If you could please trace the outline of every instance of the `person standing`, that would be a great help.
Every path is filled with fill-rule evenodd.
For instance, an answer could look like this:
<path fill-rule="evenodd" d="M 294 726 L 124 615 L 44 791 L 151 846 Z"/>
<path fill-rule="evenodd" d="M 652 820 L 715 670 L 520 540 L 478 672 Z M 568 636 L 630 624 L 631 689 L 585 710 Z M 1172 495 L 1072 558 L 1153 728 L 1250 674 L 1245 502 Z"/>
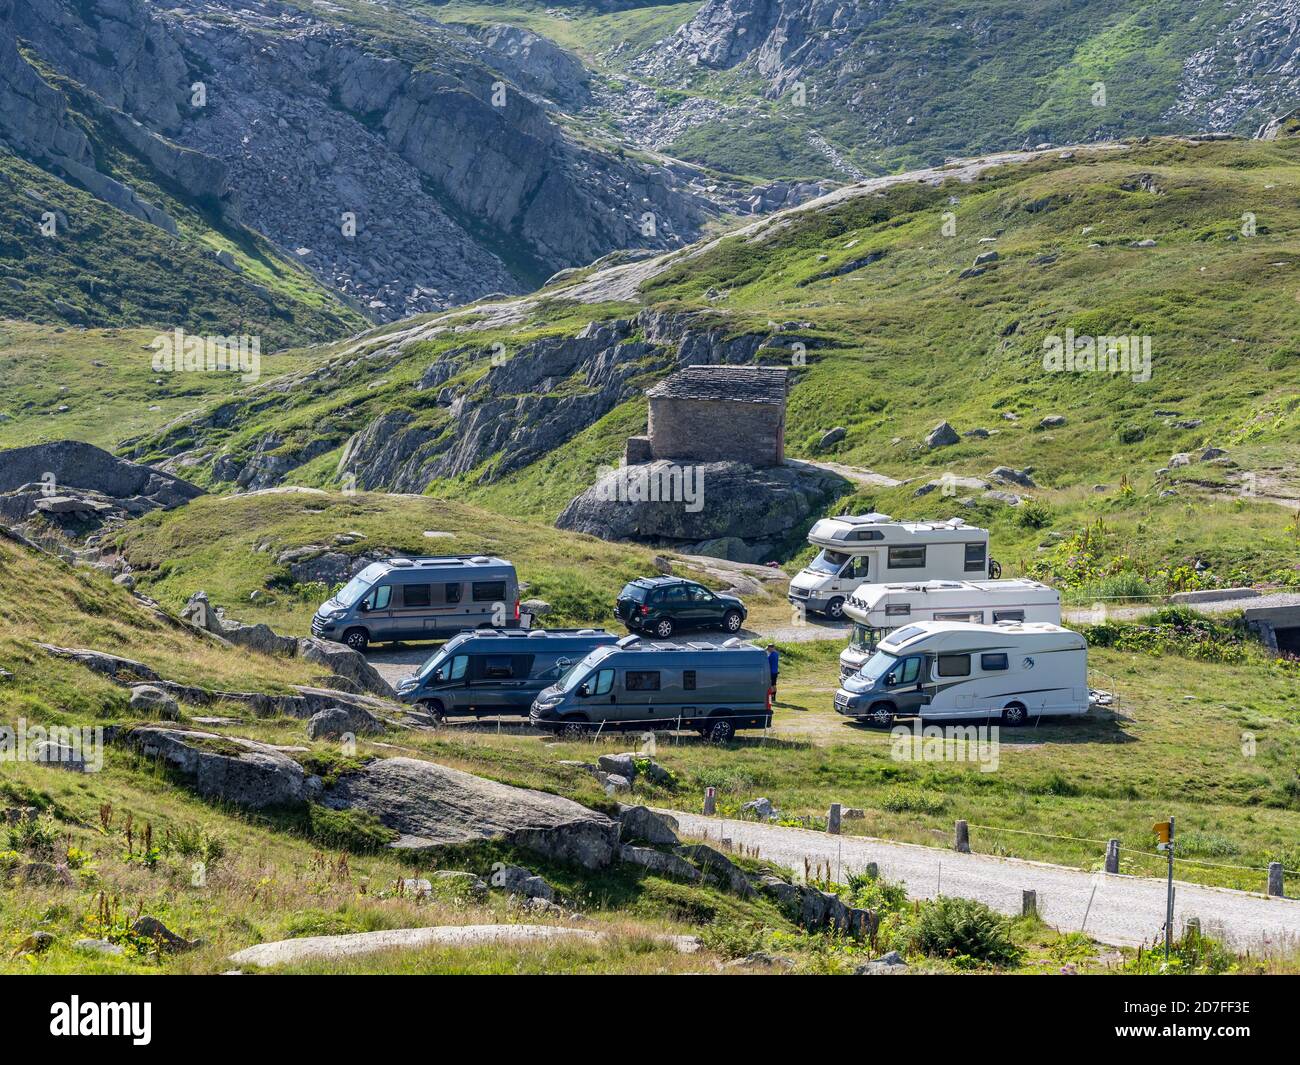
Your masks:
<path fill-rule="evenodd" d="M 770 673 L 771 682 L 770 687 L 771 696 L 774 702 L 776 697 L 779 667 L 779 657 L 778 652 L 774 644 L 769 643 L 767 646 L 767 655 Z"/>

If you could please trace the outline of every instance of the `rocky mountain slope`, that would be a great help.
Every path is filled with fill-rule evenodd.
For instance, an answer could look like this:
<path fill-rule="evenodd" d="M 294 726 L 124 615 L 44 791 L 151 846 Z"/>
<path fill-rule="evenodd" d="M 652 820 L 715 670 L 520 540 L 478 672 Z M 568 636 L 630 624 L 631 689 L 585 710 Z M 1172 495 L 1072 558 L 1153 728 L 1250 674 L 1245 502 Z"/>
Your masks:
<path fill-rule="evenodd" d="M 866 182 L 677 252 L 579 271 L 524 299 L 497 301 L 388 328 L 328 350 L 314 367 L 258 385 L 132 445 L 129 454 L 221 491 L 293 483 L 456 496 L 550 521 L 619 460 L 626 438 L 645 429 L 644 387 L 681 364 L 751 361 L 791 366 L 793 383 L 786 429 L 788 455 L 849 468 L 858 495 L 836 506 L 872 506 L 925 518 L 953 510 L 997 528 L 1013 570 L 1029 571 L 1061 541 L 1101 511 L 1114 526 L 1102 555 L 1141 558 L 1153 568 L 1213 563 L 1223 576 L 1294 578 L 1286 523 L 1300 476 L 1284 442 L 1296 419 L 1295 304 L 1286 280 L 1295 263 L 1297 139 L 1264 142 L 1168 140 L 1004 155 Z M 1064 372 L 1044 362 L 1052 341 L 1133 336 L 1152 351 L 1148 375 L 1138 363 L 1128 372 Z M 1221 341 L 1223 306 L 1236 307 L 1231 337 Z M 1189 527 L 1186 496 L 1199 501 Z"/>

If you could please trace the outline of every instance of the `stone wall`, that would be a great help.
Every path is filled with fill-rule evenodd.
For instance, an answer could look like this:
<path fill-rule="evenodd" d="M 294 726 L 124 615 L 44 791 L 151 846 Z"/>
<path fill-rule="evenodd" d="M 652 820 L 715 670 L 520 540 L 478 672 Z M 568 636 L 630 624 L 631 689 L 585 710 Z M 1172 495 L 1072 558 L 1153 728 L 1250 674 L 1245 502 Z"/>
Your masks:
<path fill-rule="evenodd" d="M 651 397 L 649 404 L 649 439 L 653 458 L 700 462 L 735 461 L 758 467 L 778 466 L 783 462 L 784 408 L 775 404 L 741 403 L 712 400 L 695 400 Z"/>

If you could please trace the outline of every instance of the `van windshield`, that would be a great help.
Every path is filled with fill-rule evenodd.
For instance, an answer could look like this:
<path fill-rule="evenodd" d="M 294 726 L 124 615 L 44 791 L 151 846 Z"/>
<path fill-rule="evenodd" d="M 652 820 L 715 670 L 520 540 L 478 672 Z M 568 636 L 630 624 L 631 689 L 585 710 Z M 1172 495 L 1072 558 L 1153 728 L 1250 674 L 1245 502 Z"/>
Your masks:
<path fill-rule="evenodd" d="M 855 650 L 862 651 L 869 651 L 874 649 L 878 641 L 878 630 L 868 625 L 860 623 L 854 623 L 850 638 L 850 647 Z"/>
<path fill-rule="evenodd" d="M 837 575 L 851 556 L 845 553 L 829 549 L 823 549 L 810 564 L 807 568 L 815 572 Z"/>
<path fill-rule="evenodd" d="M 861 667 L 858 676 L 862 679 L 874 683 L 887 674 L 897 661 L 897 657 L 886 652 L 878 651 Z"/>
<path fill-rule="evenodd" d="M 427 680 L 440 665 L 450 657 L 448 646 L 444 645 L 427 660 L 420 668 L 417 675 L 422 680 Z"/>
<path fill-rule="evenodd" d="M 372 587 L 371 582 L 366 579 L 366 573 L 364 572 L 352 578 L 334 597 L 341 606 L 350 608 L 356 604 L 366 593 Z"/>
<path fill-rule="evenodd" d="M 593 651 L 572 665 L 556 683 L 557 687 L 567 692 L 572 691 L 613 652 L 613 648 L 603 647 Z"/>

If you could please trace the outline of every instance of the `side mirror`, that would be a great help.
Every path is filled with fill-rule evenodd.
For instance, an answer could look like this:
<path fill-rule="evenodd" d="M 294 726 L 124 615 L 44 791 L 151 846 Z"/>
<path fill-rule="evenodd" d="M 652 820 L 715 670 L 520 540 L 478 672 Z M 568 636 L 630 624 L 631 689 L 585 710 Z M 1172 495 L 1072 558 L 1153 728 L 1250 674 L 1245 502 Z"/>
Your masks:
<path fill-rule="evenodd" d="M 886 675 L 885 682 L 888 685 L 893 685 L 897 683 L 897 678 L 896 674 L 892 672 Z"/>
<path fill-rule="evenodd" d="M 434 671 L 432 678 L 434 681 L 441 682 L 446 679 L 443 669 L 440 667 Z"/>
<path fill-rule="evenodd" d="M 590 696 L 591 691 L 588 685 L 585 683 L 579 686 L 577 690 L 578 695 L 584 697 Z"/>
<path fill-rule="evenodd" d="M 371 611 L 371 605 L 368 601 L 364 601 L 358 605 L 358 610 L 363 613 Z"/>

